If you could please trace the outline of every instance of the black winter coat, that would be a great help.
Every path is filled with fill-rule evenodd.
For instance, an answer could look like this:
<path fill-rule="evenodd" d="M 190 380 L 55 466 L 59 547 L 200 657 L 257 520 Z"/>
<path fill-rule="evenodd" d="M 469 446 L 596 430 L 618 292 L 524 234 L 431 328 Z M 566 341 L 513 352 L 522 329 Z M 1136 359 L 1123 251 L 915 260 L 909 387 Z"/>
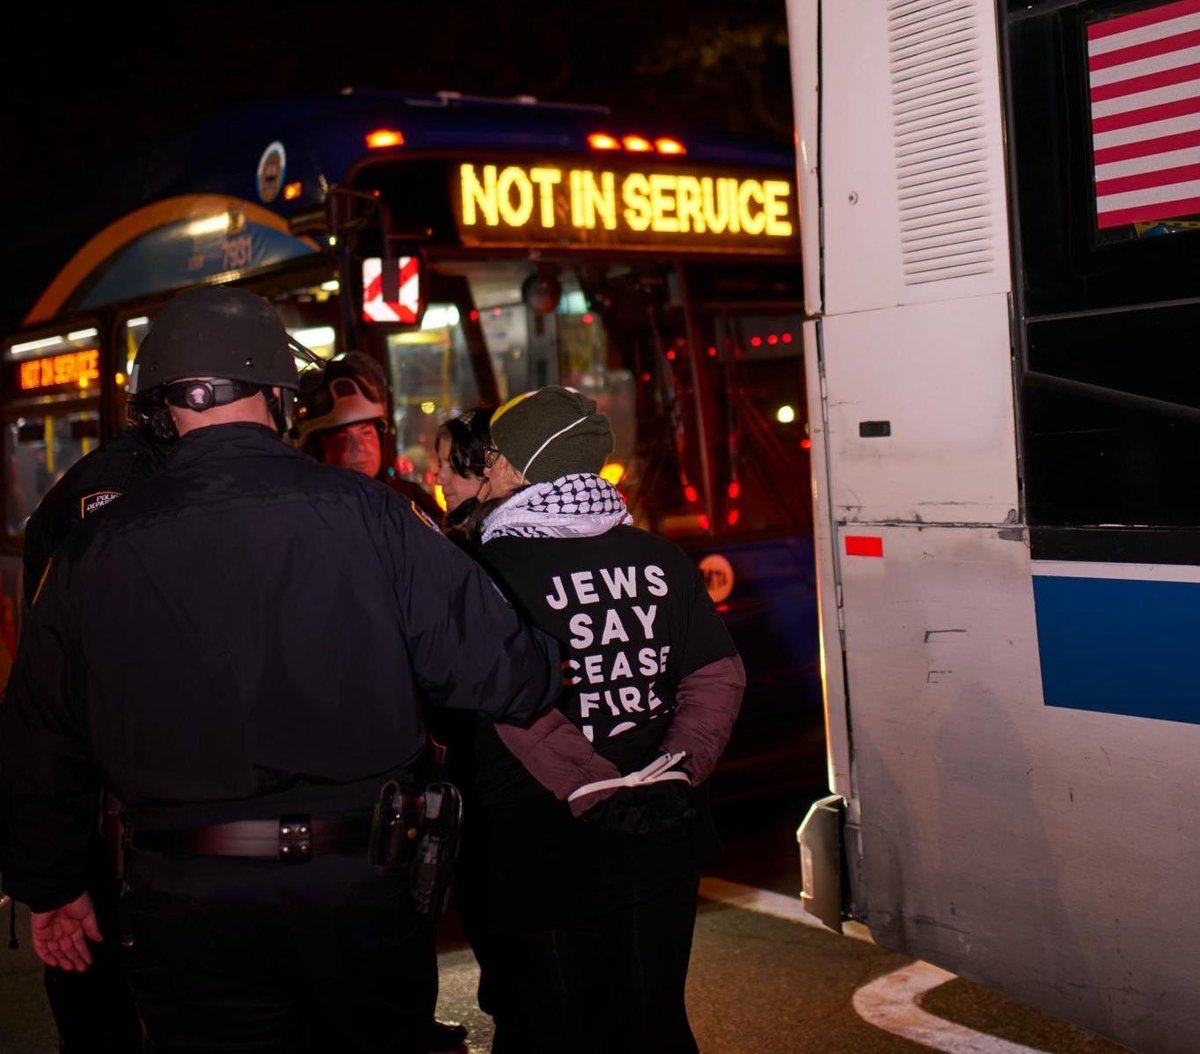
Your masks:
<path fill-rule="evenodd" d="M 356 473 L 316 463 L 257 424 L 229 424 L 192 431 L 175 443 L 164 470 L 78 529 L 63 546 L 25 626 L 0 715 L 0 791 L 4 792 L 5 890 L 40 911 L 66 904 L 84 890 L 84 849 L 95 827 L 98 789 L 103 782 L 124 802 L 135 828 L 175 828 L 295 812 L 325 817 L 370 806 L 382 779 L 415 761 L 426 742 L 420 703 L 481 711 L 500 721 L 523 721 L 550 703 L 559 691 L 559 649 L 549 637 L 525 627 L 482 570 L 436 531 L 424 526 L 395 491 Z"/>

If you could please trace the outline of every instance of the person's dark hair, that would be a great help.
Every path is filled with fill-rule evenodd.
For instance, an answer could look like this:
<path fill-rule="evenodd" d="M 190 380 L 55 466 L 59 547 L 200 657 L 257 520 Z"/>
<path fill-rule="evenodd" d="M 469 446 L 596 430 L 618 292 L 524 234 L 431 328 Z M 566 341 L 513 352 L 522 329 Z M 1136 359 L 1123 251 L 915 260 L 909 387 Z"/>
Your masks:
<path fill-rule="evenodd" d="M 487 452 L 491 447 L 489 423 L 494 408 L 480 406 L 448 421 L 441 425 L 435 438 L 435 447 L 444 436 L 450 440 L 449 461 L 454 472 L 463 478 L 478 479 L 483 477 L 486 464 L 485 460 Z"/>

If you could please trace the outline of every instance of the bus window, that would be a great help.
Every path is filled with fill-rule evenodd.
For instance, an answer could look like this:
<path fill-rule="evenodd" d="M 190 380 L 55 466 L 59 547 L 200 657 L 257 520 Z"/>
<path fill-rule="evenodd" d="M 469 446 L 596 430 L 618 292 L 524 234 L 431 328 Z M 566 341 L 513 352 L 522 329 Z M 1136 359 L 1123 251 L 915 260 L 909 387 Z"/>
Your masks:
<path fill-rule="evenodd" d="M 23 535 L 26 522 L 45 494 L 78 459 L 97 447 L 99 442 L 100 422 L 98 410 L 63 412 L 56 407 L 6 421 L 4 428 L 4 448 L 6 472 L 6 526 L 9 537 Z"/>
<path fill-rule="evenodd" d="M 100 334 L 98 326 L 75 322 L 54 335 L 15 337 L 3 346 L 4 388 L 8 395 L 3 413 L 6 499 L 6 531 L 9 537 L 20 537 L 26 521 L 48 489 L 83 455 L 98 445 L 100 437 Z"/>

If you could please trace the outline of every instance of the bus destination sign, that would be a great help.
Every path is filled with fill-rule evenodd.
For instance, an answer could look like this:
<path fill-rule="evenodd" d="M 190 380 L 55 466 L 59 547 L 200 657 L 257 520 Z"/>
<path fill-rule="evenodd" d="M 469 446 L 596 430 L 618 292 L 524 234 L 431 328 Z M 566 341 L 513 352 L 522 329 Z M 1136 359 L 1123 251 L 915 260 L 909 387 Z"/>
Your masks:
<path fill-rule="evenodd" d="M 792 181 L 777 174 L 743 170 L 719 171 L 674 165 L 621 169 L 615 167 L 528 163 L 504 164 L 462 162 L 454 169 L 451 190 L 461 240 L 468 245 L 525 245 L 591 248 L 670 248 L 678 250 L 785 253 L 796 250 L 796 197 Z"/>
<path fill-rule="evenodd" d="M 19 363 L 16 367 L 19 388 L 23 393 L 67 386 L 84 389 L 100 378 L 98 349 L 85 349 L 41 358 Z"/>

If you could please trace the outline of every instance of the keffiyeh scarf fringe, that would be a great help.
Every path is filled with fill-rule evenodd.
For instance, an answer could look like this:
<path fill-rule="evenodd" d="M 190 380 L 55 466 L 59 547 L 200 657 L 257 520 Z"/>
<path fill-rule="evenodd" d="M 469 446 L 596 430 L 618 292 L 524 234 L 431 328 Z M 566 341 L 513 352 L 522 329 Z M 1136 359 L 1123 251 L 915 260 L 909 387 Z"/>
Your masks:
<path fill-rule="evenodd" d="M 633 524 L 621 494 L 610 483 L 595 474 L 577 473 L 529 487 L 517 493 L 488 516 L 482 534 L 483 544 L 498 537 L 551 538 L 590 537 L 600 535 L 618 525 Z"/>

